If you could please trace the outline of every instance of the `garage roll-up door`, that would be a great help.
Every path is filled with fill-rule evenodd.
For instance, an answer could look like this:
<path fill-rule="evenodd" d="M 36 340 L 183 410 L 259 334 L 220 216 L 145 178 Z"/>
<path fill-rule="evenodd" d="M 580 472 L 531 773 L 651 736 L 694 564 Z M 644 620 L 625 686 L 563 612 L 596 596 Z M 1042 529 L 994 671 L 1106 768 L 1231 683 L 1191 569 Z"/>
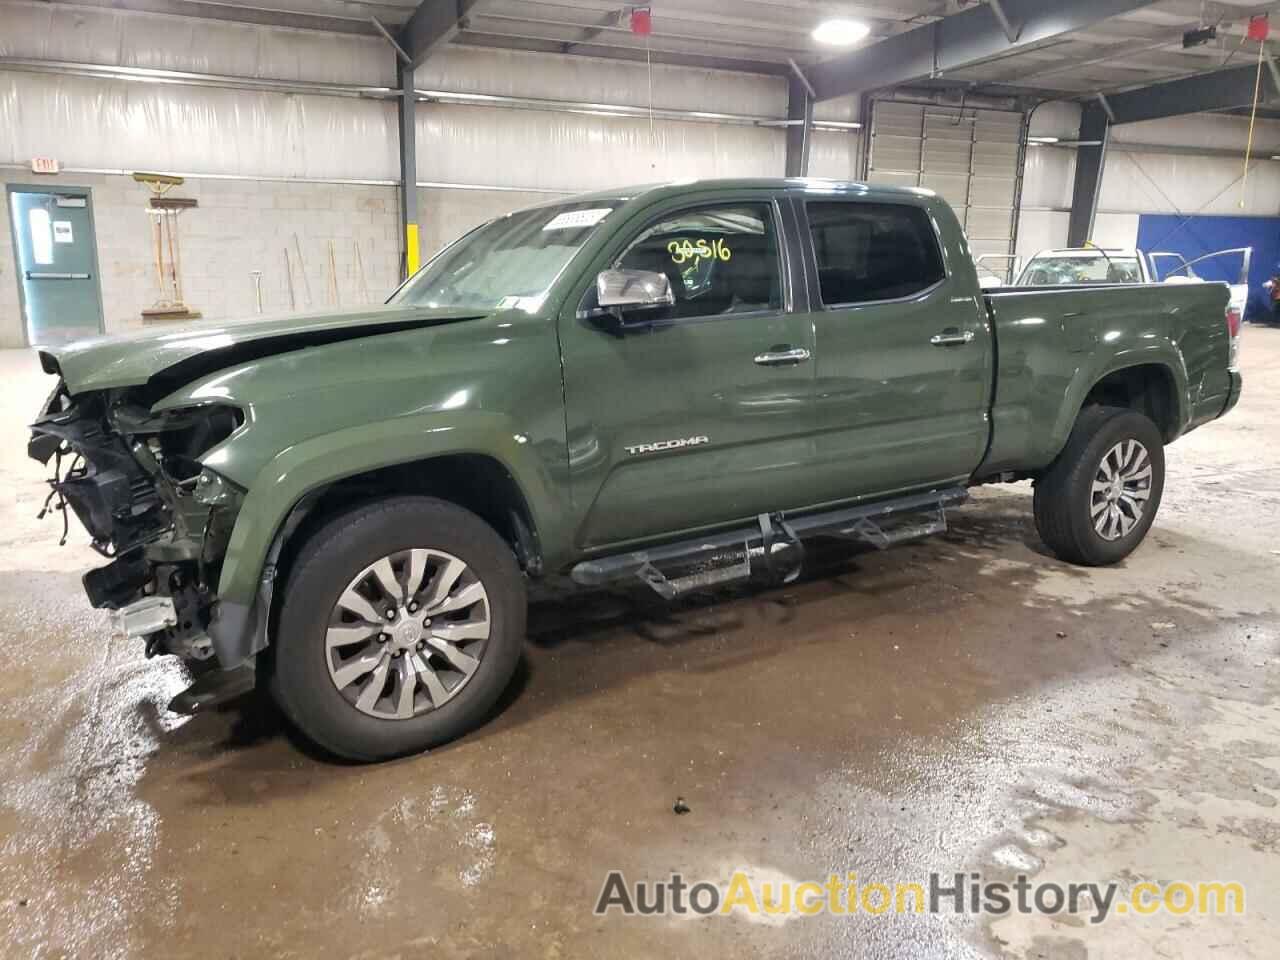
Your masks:
<path fill-rule="evenodd" d="M 1023 114 L 1011 111 L 951 107 L 876 99 L 872 104 L 869 182 L 932 188 L 952 205 L 964 228 L 975 257 L 985 254 L 1013 255 L 1016 236 L 1016 210 L 1020 191 Z M 990 264 L 997 269 L 1003 269 L 1003 261 Z"/>

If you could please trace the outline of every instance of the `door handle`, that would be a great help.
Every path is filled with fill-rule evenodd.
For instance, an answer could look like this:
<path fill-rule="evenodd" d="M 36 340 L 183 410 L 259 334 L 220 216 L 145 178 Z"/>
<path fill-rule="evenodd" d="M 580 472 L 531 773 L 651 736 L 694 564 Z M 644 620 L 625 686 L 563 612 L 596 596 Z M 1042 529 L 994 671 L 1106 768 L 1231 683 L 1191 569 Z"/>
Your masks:
<path fill-rule="evenodd" d="M 778 366 L 796 364 L 809 360 L 811 356 L 810 351 L 804 348 L 794 348 L 783 346 L 758 355 L 753 359 L 756 364 L 764 366 Z"/>
<path fill-rule="evenodd" d="M 957 328 L 948 328 L 930 338 L 930 343 L 935 346 L 965 345 L 975 340 L 975 333 L 971 330 L 961 331 Z"/>
<path fill-rule="evenodd" d="M 83 279 L 90 279 L 90 274 L 86 273 L 33 272 L 32 271 L 26 271 L 26 279 L 74 280 Z"/>

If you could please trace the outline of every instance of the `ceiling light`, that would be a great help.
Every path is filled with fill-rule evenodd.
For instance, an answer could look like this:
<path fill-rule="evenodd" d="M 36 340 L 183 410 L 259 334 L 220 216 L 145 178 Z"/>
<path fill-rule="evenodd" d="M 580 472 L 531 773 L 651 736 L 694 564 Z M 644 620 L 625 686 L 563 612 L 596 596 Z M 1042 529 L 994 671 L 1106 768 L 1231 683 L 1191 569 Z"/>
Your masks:
<path fill-rule="evenodd" d="M 830 19 L 819 24 L 812 33 L 814 40 L 822 44 L 834 46 L 849 46 L 857 43 L 865 38 L 869 33 L 870 28 L 865 24 L 858 21 L 846 19 Z"/>
<path fill-rule="evenodd" d="M 1028 136 L 1028 142 L 1032 144 L 1053 144 L 1059 142 L 1059 138 L 1054 136 Z"/>

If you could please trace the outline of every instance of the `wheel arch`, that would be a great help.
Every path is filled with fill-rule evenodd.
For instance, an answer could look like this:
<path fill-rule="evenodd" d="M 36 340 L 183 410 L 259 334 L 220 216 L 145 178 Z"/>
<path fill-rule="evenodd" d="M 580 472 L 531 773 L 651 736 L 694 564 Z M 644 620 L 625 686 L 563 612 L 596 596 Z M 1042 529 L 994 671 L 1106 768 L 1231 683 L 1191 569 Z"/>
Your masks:
<path fill-rule="evenodd" d="M 1069 389 L 1047 451 L 1050 462 L 1062 452 L 1077 421 L 1084 410 L 1092 406 L 1105 405 L 1135 409 L 1151 418 L 1156 424 L 1165 443 L 1170 443 L 1182 433 L 1188 420 L 1185 366 L 1179 361 L 1162 355 L 1135 358 L 1130 362 L 1117 364 L 1090 376 L 1078 376 Z"/>
<path fill-rule="evenodd" d="M 1144 362 L 1112 370 L 1096 380 L 1085 395 L 1080 405 L 1081 410 L 1093 404 L 1128 408 L 1143 413 L 1156 424 L 1166 444 L 1172 442 L 1181 433 L 1185 415 L 1173 371 L 1168 364 L 1157 362 Z"/>
<path fill-rule="evenodd" d="M 208 631 L 223 669 L 239 664 L 267 647 L 278 610 L 281 592 L 275 587 L 286 581 L 291 565 L 305 541 L 336 515 L 357 505 L 393 496 L 414 495 L 440 499 L 476 513 L 510 545 L 521 569 L 534 577 L 543 571 L 543 557 L 539 528 L 529 494 L 509 465 L 491 453 L 454 451 L 435 453 L 407 461 L 386 463 L 350 474 L 339 470 L 294 496 L 283 510 L 238 517 L 232 540 L 242 523 L 270 525 L 256 535 L 263 548 L 263 557 L 239 555 L 231 572 L 224 561 L 218 599 Z M 226 590 L 229 582 L 238 584 L 234 592 Z M 233 558 L 229 547 L 227 561 Z"/>
<path fill-rule="evenodd" d="M 493 455 L 485 453 L 444 453 L 377 467 L 326 482 L 308 492 L 293 504 L 278 530 L 280 550 L 276 576 L 287 574 L 288 564 L 309 537 L 332 518 L 353 507 L 373 500 L 396 496 L 431 497 L 454 504 L 475 513 L 498 533 L 511 547 L 522 570 L 537 576 L 542 570 L 542 557 L 535 519 L 528 498 L 510 469 Z"/>

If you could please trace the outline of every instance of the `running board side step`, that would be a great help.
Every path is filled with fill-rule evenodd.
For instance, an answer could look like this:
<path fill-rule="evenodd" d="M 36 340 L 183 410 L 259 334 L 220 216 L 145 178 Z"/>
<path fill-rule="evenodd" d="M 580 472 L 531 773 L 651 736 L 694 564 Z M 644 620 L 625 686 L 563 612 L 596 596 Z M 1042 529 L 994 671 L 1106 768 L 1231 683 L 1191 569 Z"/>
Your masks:
<path fill-rule="evenodd" d="M 746 579 L 752 574 L 752 558 L 756 558 L 781 581 L 788 582 L 798 575 L 803 556 L 802 539 L 821 536 L 858 540 L 883 549 L 902 542 L 943 532 L 947 529 L 945 509 L 966 502 L 969 493 L 962 487 L 952 487 L 865 505 L 806 515 L 762 514 L 755 525 L 637 551 L 583 561 L 574 566 L 569 574 L 576 584 L 593 588 L 636 576 L 666 599 L 710 586 Z M 692 566 L 701 568 L 682 577 L 669 578 L 662 570 Z M 905 521 L 886 525 L 885 521 Z"/>

